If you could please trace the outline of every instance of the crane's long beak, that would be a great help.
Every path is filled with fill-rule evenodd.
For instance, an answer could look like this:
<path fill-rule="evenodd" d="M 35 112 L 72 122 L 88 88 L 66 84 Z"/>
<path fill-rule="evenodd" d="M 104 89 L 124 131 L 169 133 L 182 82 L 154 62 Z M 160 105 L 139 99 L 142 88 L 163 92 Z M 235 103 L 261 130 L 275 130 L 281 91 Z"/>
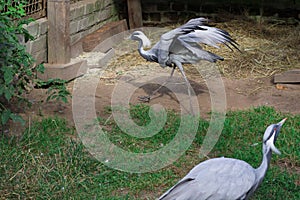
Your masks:
<path fill-rule="evenodd" d="M 131 34 L 127 36 L 124 38 L 127 40 L 131 40 Z"/>
<path fill-rule="evenodd" d="M 277 124 L 281 126 L 282 126 L 287 119 L 288 118 L 285 118 L 278 123 Z"/>

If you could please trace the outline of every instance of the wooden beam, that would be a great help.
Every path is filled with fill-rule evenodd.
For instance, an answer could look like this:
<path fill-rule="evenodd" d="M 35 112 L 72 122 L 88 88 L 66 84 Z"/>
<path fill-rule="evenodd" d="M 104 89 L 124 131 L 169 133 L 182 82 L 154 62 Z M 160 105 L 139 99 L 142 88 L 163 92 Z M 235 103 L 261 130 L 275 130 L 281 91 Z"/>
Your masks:
<path fill-rule="evenodd" d="M 274 77 L 274 83 L 300 83 L 300 69 L 294 69 L 292 70 L 291 70 L 284 72 L 280 74 L 276 74 Z"/>
<path fill-rule="evenodd" d="M 47 16 L 49 25 L 48 36 L 48 64 L 65 64 L 70 62 L 71 53 L 70 42 L 70 0 L 48 0 L 47 5 Z"/>
<path fill-rule="evenodd" d="M 142 18 L 142 14 L 141 1 L 139 0 L 127 0 L 128 12 L 129 24 L 129 28 L 132 29 L 138 28 L 143 26 Z"/>
<path fill-rule="evenodd" d="M 69 63 L 65 64 L 52 64 L 46 63 L 44 64 L 45 70 L 45 72 L 43 73 L 38 73 L 38 78 L 39 78 L 46 81 L 46 80 L 59 78 L 64 80 L 69 81 L 86 73 L 88 69 L 87 61 L 85 60 L 71 60 Z"/>

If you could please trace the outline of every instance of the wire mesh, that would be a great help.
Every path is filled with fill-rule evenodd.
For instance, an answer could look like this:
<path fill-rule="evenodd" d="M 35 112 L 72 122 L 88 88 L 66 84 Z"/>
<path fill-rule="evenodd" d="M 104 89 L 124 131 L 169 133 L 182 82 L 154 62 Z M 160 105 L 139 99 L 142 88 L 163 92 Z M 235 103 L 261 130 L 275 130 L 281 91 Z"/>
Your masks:
<path fill-rule="evenodd" d="M 28 0 L 28 2 L 24 8 L 26 12 L 27 16 L 33 18 L 38 19 L 46 16 L 47 4 L 46 5 L 47 0 Z M 70 4 L 75 3 L 79 1 L 84 1 L 82 0 L 70 0 Z"/>
<path fill-rule="evenodd" d="M 80 1 L 84 1 L 82 0 L 70 0 L 71 5 L 73 3 L 75 3 Z"/>
<path fill-rule="evenodd" d="M 37 19 L 41 18 L 46 17 L 47 11 L 47 0 L 27 0 L 27 2 L 25 6 L 23 7 L 26 12 L 26 17 L 24 18 L 32 18 Z M 83 0 L 70 0 L 71 5 L 73 3 L 75 3 L 81 1 L 85 1 Z M 18 1 L 12 1 L 12 5 L 14 5 L 18 3 Z M 3 9 L 3 11 L 7 11 L 7 8 L 6 5 Z"/>
<path fill-rule="evenodd" d="M 27 16 L 25 17 L 35 18 L 33 19 L 38 19 L 46 16 L 46 1 L 48 0 L 28 0 L 27 4 L 24 7 L 24 11 L 25 9 Z"/>

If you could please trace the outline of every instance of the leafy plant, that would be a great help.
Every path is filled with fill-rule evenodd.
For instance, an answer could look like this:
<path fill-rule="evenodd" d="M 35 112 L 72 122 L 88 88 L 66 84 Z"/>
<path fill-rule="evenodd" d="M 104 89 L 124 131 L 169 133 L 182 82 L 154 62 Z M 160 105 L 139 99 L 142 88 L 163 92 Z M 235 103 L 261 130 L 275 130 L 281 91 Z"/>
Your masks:
<path fill-rule="evenodd" d="M 68 101 L 67 97 L 71 95 L 69 91 L 67 90 L 66 85 L 66 81 L 61 79 L 50 79 L 46 81 L 38 80 L 36 85 L 39 87 L 43 88 L 44 87 L 48 87 L 47 95 L 48 93 L 47 101 L 55 100 L 65 102 L 63 103 L 67 103 Z"/>
<path fill-rule="evenodd" d="M 19 40 L 24 38 L 25 42 L 34 39 L 24 27 L 24 25 L 33 21 L 33 19 L 25 19 L 26 13 L 24 9 L 25 1 L 0 0 L 0 72 L 0 123 L 2 126 L 7 123 L 9 119 L 20 122 L 24 124 L 24 120 L 18 115 L 12 111 L 13 105 L 24 102 L 28 103 L 22 94 L 37 84 L 36 72 L 41 72 L 42 74 L 44 70 L 43 65 L 35 66 L 33 57 L 27 52 L 25 47 Z M 70 95 L 66 89 L 64 80 L 49 80 L 44 83 L 44 85 L 51 83 L 51 87 L 49 89 L 49 100 L 54 98 L 66 102 L 68 94 Z M 39 79 L 38 84 L 43 83 Z"/>
<path fill-rule="evenodd" d="M 0 52 L 0 67 L 1 72 L 0 77 L 0 98 L 1 102 L 0 107 L 0 116 L 2 125 L 6 124 L 9 119 L 16 121 L 24 122 L 21 117 L 12 112 L 7 106 L 15 100 L 19 101 L 23 101 L 22 94 L 32 78 L 34 68 L 32 67 L 33 59 L 31 55 L 27 53 L 24 46 L 19 43 L 19 36 L 24 37 L 26 41 L 33 38 L 23 26 L 33 20 L 27 19 L 22 19 L 26 14 L 23 8 L 24 5 L 22 1 L 17 2 L 13 2 L 9 0 L 0 0 L 0 48 L 2 49 Z"/>

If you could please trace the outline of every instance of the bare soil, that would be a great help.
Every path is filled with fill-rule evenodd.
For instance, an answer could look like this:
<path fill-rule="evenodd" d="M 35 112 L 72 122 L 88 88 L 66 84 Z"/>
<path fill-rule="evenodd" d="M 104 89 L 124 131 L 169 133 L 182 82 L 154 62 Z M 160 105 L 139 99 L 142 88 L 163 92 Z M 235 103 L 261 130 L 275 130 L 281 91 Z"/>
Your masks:
<path fill-rule="evenodd" d="M 259 78 L 255 79 L 230 79 L 222 77 L 226 94 L 227 110 L 237 110 L 260 106 L 272 106 L 277 110 L 285 113 L 300 114 L 300 106 L 299 102 L 300 98 L 300 84 L 272 84 L 272 77 Z M 33 106 L 24 113 L 26 119 L 44 116 L 59 116 L 65 118 L 73 125 L 72 104 L 72 99 L 66 104 L 59 102 L 46 102 L 45 97 L 46 89 L 34 89 L 27 97 L 33 102 Z M 111 105 L 111 97 L 117 83 L 113 84 L 103 80 L 100 80 L 98 84 L 95 96 L 95 105 L 98 115 L 105 117 L 109 116 L 106 111 Z M 199 106 L 200 112 L 203 117 L 207 117 L 209 112 L 211 111 L 211 103 L 209 90 L 205 82 L 200 82 L 197 80 L 189 79 L 197 97 Z M 156 104 L 161 104 L 167 109 L 171 109 L 180 112 L 180 104 L 176 98 L 176 97 L 167 87 L 163 87 L 159 91 L 157 96 L 148 103 L 149 105 Z M 158 87 L 158 85 L 149 83 L 145 85 L 134 92 L 130 100 L 130 103 L 135 104 L 142 103 L 138 100 L 138 96 L 148 95 Z M 181 79 L 180 83 L 182 86 L 182 93 L 188 97 L 186 88 Z M 176 84 L 179 79 L 179 74 L 168 84 Z M 71 92 L 74 84 L 74 80 L 67 85 Z"/>

